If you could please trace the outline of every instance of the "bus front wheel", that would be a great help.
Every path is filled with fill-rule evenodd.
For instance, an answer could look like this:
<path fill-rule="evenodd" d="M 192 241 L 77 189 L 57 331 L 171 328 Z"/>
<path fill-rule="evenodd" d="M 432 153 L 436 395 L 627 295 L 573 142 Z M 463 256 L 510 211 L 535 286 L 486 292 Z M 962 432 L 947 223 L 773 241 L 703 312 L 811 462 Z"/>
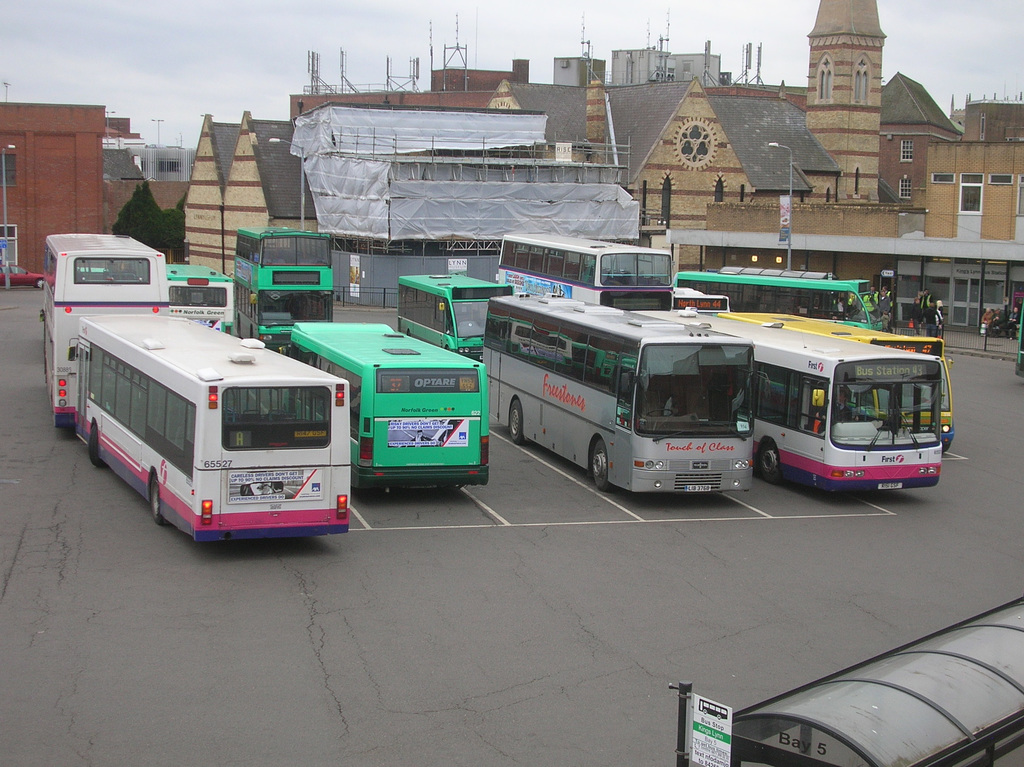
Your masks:
<path fill-rule="evenodd" d="M 106 464 L 100 456 L 99 443 L 99 432 L 96 420 L 92 420 L 88 442 L 88 453 L 90 461 L 95 467 L 102 467 Z"/>
<path fill-rule="evenodd" d="M 154 522 L 158 525 L 163 526 L 168 524 L 166 519 L 163 516 L 160 510 L 160 498 L 159 483 L 155 471 L 150 475 L 149 486 L 149 497 L 151 512 Z"/>
<path fill-rule="evenodd" d="M 508 425 L 510 436 L 514 444 L 518 445 L 522 445 L 526 444 L 527 440 L 523 432 L 523 413 L 520 401 L 514 398 L 509 408 Z"/>
<path fill-rule="evenodd" d="M 599 436 L 595 441 L 591 449 L 591 455 L 590 462 L 591 472 L 596 488 L 602 492 L 606 492 L 611 488 L 611 484 L 609 480 L 609 465 L 606 445 Z"/>
<path fill-rule="evenodd" d="M 766 481 L 772 484 L 779 484 L 782 480 L 781 462 L 778 449 L 774 442 L 770 440 L 764 440 L 758 451 L 757 462 L 757 467 L 762 478 Z"/>

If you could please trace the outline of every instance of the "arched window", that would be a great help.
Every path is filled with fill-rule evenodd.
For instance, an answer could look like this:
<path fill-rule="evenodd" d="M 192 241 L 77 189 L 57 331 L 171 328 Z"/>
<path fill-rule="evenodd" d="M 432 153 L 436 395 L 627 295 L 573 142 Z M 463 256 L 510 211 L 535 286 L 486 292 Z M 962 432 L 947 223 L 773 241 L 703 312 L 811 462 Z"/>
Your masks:
<path fill-rule="evenodd" d="M 740 192 L 740 202 L 744 202 L 745 200 L 745 184 L 741 184 L 740 187 L 739 194 Z"/>
<path fill-rule="evenodd" d="M 854 94 L 853 98 L 855 103 L 867 103 L 869 94 L 870 73 L 867 59 L 862 57 L 857 64 L 854 76 Z"/>
<path fill-rule="evenodd" d="M 724 198 L 724 184 L 723 180 L 720 176 L 716 182 L 714 190 L 714 202 L 723 202 Z"/>
<path fill-rule="evenodd" d="M 666 176 L 663 182 L 661 193 L 661 217 L 667 229 L 670 222 L 672 186 L 670 177 Z"/>
<path fill-rule="evenodd" d="M 826 191 L 826 203 L 830 203 L 831 201 L 831 188 L 827 186 Z"/>
<path fill-rule="evenodd" d="M 859 194 L 860 169 L 858 167 L 855 172 L 855 177 L 854 194 Z"/>
<path fill-rule="evenodd" d="M 819 101 L 830 101 L 832 97 L 833 65 L 830 58 L 826 56 L 822 60 L 819 65 L 818 72 L 818 97 Z"/>

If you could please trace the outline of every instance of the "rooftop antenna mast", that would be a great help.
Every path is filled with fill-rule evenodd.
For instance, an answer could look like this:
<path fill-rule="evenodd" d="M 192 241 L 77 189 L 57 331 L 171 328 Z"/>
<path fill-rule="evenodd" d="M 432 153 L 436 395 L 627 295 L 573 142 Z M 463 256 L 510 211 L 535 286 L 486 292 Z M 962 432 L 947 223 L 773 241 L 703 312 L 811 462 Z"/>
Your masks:
<path fill-rule="evenodd" d="M 761 76 L 762 54 L 762 48 L 763 44 L 759 43 L 757 50 L 756 71 L 755 84 L 760 85 L 764 84 Z"/>
<path fill-rule="evenodd" d="M 669 42 L 669 32 L 670 22 L 669 18 L 670 12 L 666 11 L 666 31 L 664 36 L 659 36 L 658 43 L 658 54 L 656 67 L 654 75 L 654 79 L 658 81 L 667 81 L 674 78 L 669 74 L 668 61 L 670 54 L 665 45 Z"/>
<path fill-rule="evenodd" d="M 458 38 L 458 17 L 456 14 L 456 42 L 454 46 L 444 46 L 444 70 L 443 75 L 442 90 L 449 90 L 447 72 L 450 65 L 452 69 L 462 69 L 463 73 L 463 91 L 468 91 L 468 68 L 467 47 L 459 45 Z M 453 64 L 456 59 L 461 63 L 461 68 L 457 62 Z"/>
<path fill-rule="evenodd" d="M 318 52 L 311 50 L 307 52 L 307 69 L 310 76 L 310 82 L 307 93 L 314 95 L 337 92 L 336 88 L 325 82 L 320 76 L 319 69 L 320 57 Z"/>
<path fill-rule="evenodd" d="M 405 80 L 392 76 L 391 71 L 391 60 L 389 56 L 387 59 L 387 83 L 386 90 L 391 91 L 407 91 L 418 92 L 418 87 L 417 82 L 420 73 L 419 66 L 419 57 L 410 58 L 409 63 L 409 75 Z"/>
<path fill-rule="evenodd" d="M 340 92 L 350 92 L 354 93 L 358 91 L 347 78 L 345 73 L 346 69 L 347 55 L 344 49 L 340 47 L 339 51 L 340 57 Z"/>
<path fill-rule="evenodd" d="M 586 35 L 585 12 L 582 17 L 581 26 L 581 57 L 586 65 L 587 77 L 587 83 L 595 81 L 596 77 L 593 65 L 591 40 L 586 39 Z"/>
<path fill-rule="evenodd" d="M 746 85 L 749 81 L 749 74 L 752 64 L 752 43 L 748 43 L 744 45 L 741 53 L 742 69 L 743 72 L 738 81 Z"/>

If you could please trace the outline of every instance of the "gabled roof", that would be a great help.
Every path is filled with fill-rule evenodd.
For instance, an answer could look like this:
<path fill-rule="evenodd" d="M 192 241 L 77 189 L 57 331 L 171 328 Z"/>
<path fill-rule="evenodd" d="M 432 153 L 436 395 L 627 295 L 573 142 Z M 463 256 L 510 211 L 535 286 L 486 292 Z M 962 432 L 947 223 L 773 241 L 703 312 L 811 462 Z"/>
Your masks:
<path fill-rule="evenodd" d="M 637 176 L 655 145 L 676 113 L 690 86 L 690 82 L 661 82 L 607 88 L 611 108 L 616 144 L 629 144 L 628 178 L 631 183 Z"/>
<path fill-rule="evenodd" d="M 789 186 L 789 152 L 782 148 L 768 147 L 769 142 L 775 142 L 792 150 L 794 168 L 793 191 L 811 191 L 812 186 L 803 173 L 838 174 L 840 170 L 836 162 L 807 127 L 805 113 L 787 100 L 777 97 L 709 95 L 708 100 L 716 115 L 751 184 L 758 190 L 786 190 Z"/>
<path fill-rule="evenodd" d="M 267 205 L 268 214 L 271 218 L 288 219 L 299 219 L 301 214 L 299 198 L 300 184 L 300 158 L 290 153 L 293 130 L 292 122 L 285 121 L 251 120 L 251 128 L 256 137 L 254 152 L 258 171 Z M 306 190 L 306 217 L 315 217 L 314 203 L 307 183 Z"/>
<path fill-rule="evenodd" d="M 143 174 L 134 161 L 128 149 L 103 149 L 103 172 L 104 180 L 143 180 Z"/>
<path fill-rule="evenodd" d="M 514 83 L 508 82 L 508 91 L 522 110 L 546 113 L 548 118 L 545 130 L 545 139 L 550 142 L 586 142 L 586 88 L 577 86 Z"/>
<path fill-rule="evenodd" d="M 210 140 L 218 175 L 218 180 L 222 189 L 226 185 L 234 157 L 235 150 L 240 128 L 239 124 L 231 124 L 211 122 Z"/>
<path fill-rule="evenodd" d="M 928 125 L 953 134 L 962 133 L 939 107 L 921 84 L 897 72 L 883 87 L 881 101 L 881 125 Z"/>

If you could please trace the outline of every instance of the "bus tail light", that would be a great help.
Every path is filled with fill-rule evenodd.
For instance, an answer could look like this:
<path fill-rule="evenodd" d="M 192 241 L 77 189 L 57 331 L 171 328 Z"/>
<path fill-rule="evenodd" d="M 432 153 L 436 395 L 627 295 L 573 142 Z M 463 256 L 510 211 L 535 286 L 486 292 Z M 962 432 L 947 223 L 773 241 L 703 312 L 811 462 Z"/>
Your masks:
<path fill-rule="evenodd" d="M 336 384 L 335 391 L 335 407 L 345 407 L 345 397 L 344 384 Z"/>
<path fill-rule="evenodd" d="M 213 500 L 203 500 L 201 504 L 201 524 L 205 526 L 212 525 Z"/>
<path fill-rule="evenodd" d="M 336 510 L 336 516 L 338 521 L 348 523 L 349 519 L 348 500 L 348 496 L 340 493 L 337 497 Z"/>
<path fill-rule="evenodd" d="M 480 442 L 480 465 L 487 465 L 489 461 L 489 436 L 482 436 Z"/>
<path fill-rule="evenodd" d="M 359 444 L 359 464 L 363 466 L 368 466 L 372 465 L 373 459 L 373 437 L 369 436 L 361 436 Z"/>
<path fill-rule="evenodd" d="M 219 391 L 217 386 L 210 386 L 208 389 L 208 409 L 217 409 L 219 400 Z"/>
<path fill-rule="evenodd" d="M 58 392 L 59 397 L 63 398 L 67 397 L 67 379 L 59 379 L 58 382 L 59 389 Z"/>

